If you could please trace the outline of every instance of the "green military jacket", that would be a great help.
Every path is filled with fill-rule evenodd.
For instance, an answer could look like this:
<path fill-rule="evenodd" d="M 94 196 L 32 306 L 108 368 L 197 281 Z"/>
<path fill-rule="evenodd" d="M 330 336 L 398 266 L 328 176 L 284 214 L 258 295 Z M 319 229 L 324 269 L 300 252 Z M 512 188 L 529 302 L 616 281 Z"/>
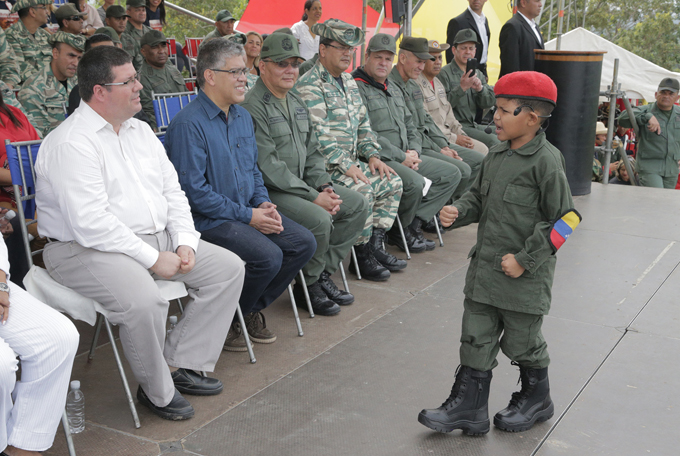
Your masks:
<path fill-rule="evenodd" d="M 18 100 L 23 105 L 25 112 L 31 115 L 34 127 L 43 138 L 65 120 L 65 107 L 68 102 L 68 95 L 77 83 L 77 76 L 68 79 L 67 84 L 68 90 L 57 80 L 52 71 L 50 63 L 26 80 L 18 94 Z"/>
<path fill-rule="evenodd" d="M 146 25 L 142 24 L 142 29 L 140 30 L 134 27 L 132 23 L 128 21 L 126 28 L 124 33 L 126 33 L 133 37 L 140 44 L 142 36 L 146 33 L 153 30 L 152 28 Z"/>
<path fill-rule="evenodd" d="M 299 70 L 299 75 L 300 77 L 310 70 L 318 61 L 318 53 L 311 58 L 311 59 L 307 60 L 300 65 Z"/>
<path fill-rule="evenodd" d="M 381 148 L 371 127 L 366 108 L 363 103 L 357 84 L 348 73 L 341 73 L 344 90 L 319 61 L 313 68 L 299 79 L 293 91 L 305 102 L 330 175 L 344 175 L 352 165 L 359 165 L 358 159 L 362 157 L 366 162 L 371 157 L 379 158 Z"/>
<path fill-rule="evenodd" d="M 120 40 L 123 48 L 132 58 L 132 62 L 135 70 L 139 72 L 143 63 L 144 63 L 144 59 L 141 53 L 141 47 L 139 41 L 126 31 L 120 35 Z"/>
<path fill-rule="evenodd" d="M 0 80 L 7 84 L 17 88 L 20 85 L 21 79 L 19 75 L 19 68 L 17 62 L 16 57 L 12 48 L 8 43 L 5 33 L 1 28 L 0 30 Z"/>
<path fill-rule="evenodd" d="M 20 20 L 5 30 L 7 41 L 11 46 L 13 50 L 19 70 L 19 75 L 22 83 L 45 66 L 49 66 L 52 56 L 52 48 L 48 41 L 50 34 L 42 28 L 38 28 L 32 36 Z"/>
<path fill-rule="evenodd" d="M 157 94 L 162 93 L 175 93 L 187 91 L 183 76 L 175 66 L 170 63 L 165 65 L 163 69 L 156 69 L 152 67 L 144 61 L 139 72 L 140 76 L 140 81 L 143 87 L 140 93 L 141 104 L 143 109 L 150 121 L 151 127 L 155 130 L 157 126 L 156 123 L 152 97 L 152 92 Z"/>
<path fill-rule="evenodd" d="M 634 109 L 634 115 L 639 126 L 638 151 L 636 156 L 637 164 L 637 172 L 642 173 L 656 174 L 666 177 L 675 176 L 678 171 L 678 162 L 680 158 L 680 107 L 674 105 L 671 111 L 666 114 L 657 107 L 656 102 Z M 661 135 L 651 132 L 645 128 L 652 116 L 656 117 L 661 127 Z M 619 124 L 627 128 L 632 128 L 628 112 L 624 111 L 619 118 Z"/>
<path fill-rule="evenodd" d="M 464 292 L 466 296 L 476 301 L 507 310 L 540 315 L 547 314 L 550 307 L 552 286 L 556 257 L 549 238 L 553 222 L 560 218 L 574 206 L 564 169 L 564 159 L 561 153 L 547 141 L 544 133 L 539 133 L 533 140 L 516 150 L 511 150 L 507 140 L 491 148 L 488 155 L 484 158 L 480 172 L 470 190 L 452 204 L 459 209 L 459 217 L 451 227 L 459 227 L 478 222 L 477 241 L 469 255 L 471 260 L 467 274 Z M 521 276 L 515 279 L 506 276 L 501 267 L 502 256 L 513 253 L 516 259 L 526 270 Z"/>
<path fill-rule="evenodd" d="M 362 70 L 358 70 L 353 73 L 363 100 L 367 108 L 372 130 L 378 135 L 378 141 L 381 147 L 381 157 L 401 163 L 406 159 L 405 150 L 415 150 L 420 153 L 422 146 L 422 142 L 413 122 L 411 112 L 406 106 L 403 93 L 396 85 L 387 80 L 383 90 L 372 84 L 373 80 Z"/>
<path fill-rule="evenodd" d="M 284 105 L 271 93 L 262 80 L 258 79 L 254 87 L 250 90 L 241 106 L 249 111 L 255 124 L 255 133 L 258 151 L 258 163 L 264 182 L 268 189 L 279 192 L 293 195 L 312 202 L 320 195 L 316 189 L 322 185 L 331 183 L 331 176 L 326 172 L 324 160 L 318 140 L 313 131 L 313 126 L 306 106 L 300 97 L 291 93 L 286 94 L 287 112 L 284 112 Z"/>
<path fill-rule="evenodd" d="M 464 126 L 473 127 L 477 109 L 487 109 L 495 106 L 495 95 L 492 87 L 488 85 L 485 77 L 480 70 L 476 70 L 476 75 L 482 82 L 483 87 L 481 92 L 477 92 L 471 88 L 464 92 L 460 86 L 460 81 L 464 73 L 455 61 L 443 67 L 437 78 L 441 81 L 446 91 L 448 100 L 452 107 L 455 118 Z"/>

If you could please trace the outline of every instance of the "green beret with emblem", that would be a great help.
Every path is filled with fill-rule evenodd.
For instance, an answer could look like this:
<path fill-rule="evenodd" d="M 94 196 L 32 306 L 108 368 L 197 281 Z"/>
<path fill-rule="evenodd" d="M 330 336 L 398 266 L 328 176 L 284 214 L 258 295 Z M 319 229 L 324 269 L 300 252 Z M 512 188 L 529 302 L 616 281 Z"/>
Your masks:
<path fill-rule="evenodd" d="M 390 35 L 382 33 L 380 33 L 373 36 L 369 41 L 368 45 L 367 50 L 371 52 L 388 51 L 392 53 L 392 54 L 396 54 L 396 41 L 394 37 Z"/>
<path fill-rule="evenodd" d="M 150 30 L 142 36 L 140 42 L 140 46 L 148 45 L 151 46 L 155 46 L 162 43 L 167 43 L 167 40 L 165 36 L 161 31 L 155 30 Z"/>
<path fill-rule="evenodd" d="M 49 5 L 53 3 L 53 0 L 17 0 L 17 1 L 12 8 L 12 13 L 15 13 L 23 9 L 34 7 L 40 5 Z"/>
<path fill-rule="evenodd" d="M 49 37 L 48 41 L 52 47 L 55 47 L 57 43 L 64 43 L 68 45 L 81 52 L 84 52 L 85 38 L 81 35 L 76 35 L 69 33 L 61 31 L 57 31 Z"/>
<path fill-rule="evenodd" d="M 313 26 L 312 27 L 311 31 L 319 36 L 333 40 L 347 46 L 354 47 L 361 45 L 365 39 L 365 33 L 359 28 L 355 26 L 338 19 L 330 19 L 322 23 L 318 23 Z"/>
<path fill-rule="evenodd" d="M 111 38 L 112 42 L 115 44 L 120 44 L 121 42 L 118 34 L 112 27 L 106 26 L 107 27 L 102 27 L 97 29 L 94 34 L 102 34 L 107 36 Z"/>
<path fill-rule="evenodd" d="M 425 38 L 408 37 L 404 37 L 400 43 L 399 48 L 405 50 L 412 52 L 415 56 L 422 60 L 435 60 L 435 57 L 429 53 L 429 49 L 428 40 Z"/>
<path fill-rule="evenodd" d="M 453 43 L 454 47 L 455 45 L 467 42 L 473 42 L 477 44 L 479 43 L 478 38 L 476 32 L 469 28 L 465 29 L 459 31 L 456 35 L 454 39 Z"/>
<path fill-rule="evenodd" d="M 287 33 L 274 32 L 267 37 L 263 43 L 260 58 L 264 59 L 268 58 L 275 62 L 279 62 L 292 57 L 302 59 L 299 50 L 297 39 L 293 36 L 286 34 Z"/>

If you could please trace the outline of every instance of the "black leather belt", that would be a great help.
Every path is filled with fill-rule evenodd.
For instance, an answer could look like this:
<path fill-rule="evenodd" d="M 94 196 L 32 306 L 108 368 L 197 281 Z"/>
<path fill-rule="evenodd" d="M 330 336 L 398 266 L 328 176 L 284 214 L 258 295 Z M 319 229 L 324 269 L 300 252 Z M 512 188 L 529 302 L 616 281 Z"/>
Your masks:
<path fill-rule="evenodd" d="M 48 237 L 46 237 L 47 241 L 50 242 L 59 242 L 61 241 Z"/>

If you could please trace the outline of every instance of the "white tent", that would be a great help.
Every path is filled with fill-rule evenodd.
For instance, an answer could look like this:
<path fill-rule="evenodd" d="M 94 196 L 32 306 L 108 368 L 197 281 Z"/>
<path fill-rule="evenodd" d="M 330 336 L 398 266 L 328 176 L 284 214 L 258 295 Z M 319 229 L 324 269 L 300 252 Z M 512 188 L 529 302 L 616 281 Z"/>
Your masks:
<path fill-rule="evenodd" d="M 628 98 L 643 98 L 649 102 L 654 101 L 654 95 L 661 80 L 666 77 L 680 78 L 680 74 L 667 70 L 636 55 L 591 32 L 580 27 L 562 35 L 561 51 L 605 51 L 603 65 L 600 91 L 607 91 L 607 85 L 611 85 L 613 76 L 614 60 L 619 59 L 618 81 L 621 85 L 621 89 L 626 92 Z M 556 38 L 544 44 L 546 50 L 556 50 Z"/>

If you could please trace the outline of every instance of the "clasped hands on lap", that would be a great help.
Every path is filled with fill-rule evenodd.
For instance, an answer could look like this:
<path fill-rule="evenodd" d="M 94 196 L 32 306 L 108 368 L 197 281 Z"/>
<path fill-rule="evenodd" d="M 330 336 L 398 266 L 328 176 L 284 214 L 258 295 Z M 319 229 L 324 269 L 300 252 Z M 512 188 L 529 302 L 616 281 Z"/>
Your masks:
<path fill-rule="evenodd" d="M 163 278 L 168 279 L 172 278 L 175 274 L 180 273 L 185 274 L 191 271 L 195 264 L 195 251 L 189 246 L 182 245 L 178 247 L 177 252 L 161 251 L 155 264 L 150 268 L 152 272 Z"/>

